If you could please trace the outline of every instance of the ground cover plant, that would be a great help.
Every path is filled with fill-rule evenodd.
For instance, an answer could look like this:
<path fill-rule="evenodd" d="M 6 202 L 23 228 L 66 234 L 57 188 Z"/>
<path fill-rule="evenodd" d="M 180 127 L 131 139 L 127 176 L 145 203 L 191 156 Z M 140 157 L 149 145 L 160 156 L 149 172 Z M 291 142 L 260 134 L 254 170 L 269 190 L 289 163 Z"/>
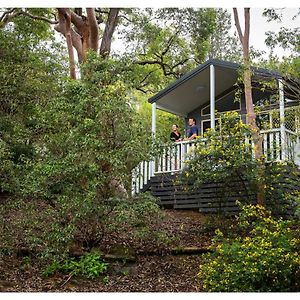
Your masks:
<path fill-rule="evenodd" d="M 300 291 L 300 249 L 299 230 L 291 230 L 291 221 L 279 219 L 274 219 L 268 211 L 263 207 L 259 205 L 249 205 L 243 207 L 237 221 L 237 231 L 232 226 L 232 236 L 226 236 L 218 229 L 212 246 L 216 251 L 212 254 L 207 254 L 203 263 L 200 267 L 200 271 L 198 275 L 203 281 L 203 291 L 218 292 L 287 292 Z"/>

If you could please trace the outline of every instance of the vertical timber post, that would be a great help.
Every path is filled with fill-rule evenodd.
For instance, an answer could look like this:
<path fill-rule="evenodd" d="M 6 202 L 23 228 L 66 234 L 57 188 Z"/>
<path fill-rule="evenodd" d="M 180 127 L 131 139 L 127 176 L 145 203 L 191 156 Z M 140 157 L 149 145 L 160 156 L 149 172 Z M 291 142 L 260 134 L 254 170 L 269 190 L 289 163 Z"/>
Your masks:
<path fill-rule="evenodd" d="M 156 102 L 155 102 L 153 103 L 152 104 L 152 126 L 151 128 L 153 143 L 155 138 L 156 132 Z M 152 162 L 151 160 L 150 173 L 150 177 L 154 176 L 155 168 L 155 160 L 154 158 Z"/>
<path fill-rule="evenodd" d="M 210 65 L 210 110 L 211 128 L 214 129 L 215 129 L 215 70 L 214 65 Z"/>
<path fill-rule="evenodd" d="M 286 145 L 285 128 L 285 121 L 284 96 L 284 92 L 282 80 L 279 79 L 278 81 L 279 95 L 279 104 L 280 122 L 280 136 L 281 136 L 280 140 L 281 144 L 282 160 L 285 160 L 287 157 L 286 149 L 287 145 Z"/>
<path fill-rule="evenodd" d="M 156 103 L 154 103 L 156 102 L 152 103 L 152 137 L 155 138 L 156 130 Z"/>

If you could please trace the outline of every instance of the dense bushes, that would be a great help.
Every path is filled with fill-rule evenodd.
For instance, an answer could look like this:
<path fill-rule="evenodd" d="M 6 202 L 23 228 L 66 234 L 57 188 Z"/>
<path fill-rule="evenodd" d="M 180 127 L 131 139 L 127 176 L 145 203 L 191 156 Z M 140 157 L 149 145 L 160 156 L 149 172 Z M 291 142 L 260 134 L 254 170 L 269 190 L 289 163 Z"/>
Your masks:
<path fill-rule="evenodd" d="M 135 110 L 130 104 L 129 89 L 120 71 L 121 63 L 113 60 L 103 60 L 91 53 L 85 66 L 82 66 L 84 76 L 81 81 L 64 81 L 63 91 L 60 95 L 51 99 L 35 110 L 35 119 L 34 130 L 37 134 L 32 142 L 35 153 L 34 157 L 22 155 L 22 163 L 23 177 L 19 177 L 18 195 L 19 201 L 14 200 L 0 207 L 5 230 L 5 234 L 2 247 L 8 249 L 25 247 L 42 258 L 67 257 L 72 246 L 76 242 L 87 251 L 95 247 L 101 246 L 104 237 L 109 234 L 127 230 L 134 235 L 137 230 L 143 232 L 158 215 L 158 207 L 151 196 L 141 196 L 137 199 L 131 199 L 131 169 L 141 160 L 147 158 L 151 141 L 151 136 L 140 120 Z M 0 154 L 9 157 L 4 150 Z M 12 235 L 20 238 L 9 237 Z"/>
<path fill-rule="evenodd" d="M 260 179 L 258 169 L 258 163 L 253 157 L 251 149 L 251 143 L 250 138 L 251 134 L 251 130 L 250 126 L 243 123 L 237 113 L 233 112 L 229 112 L 222 116 L 217 130 L 210 130 L 204 135 L 208 142 L 196 145 L 192 152 L 186 168 L 183 174 L 185 179 L 191 179 L 194 183 L 194 187 L 201 187 L 202 184 L 207 182 L 208 177 L 210 183 L 223 183 L 218 190 L 220 201 L 225 202 L 238 192 L 247 197 L 250 202 L 250 196 L 256 193 L 258 183 Z"/>
<path fill-rule="evenodd" d="M 270 211 L 271 210 L 273 215 L 280 215 L 286 217 L 288 216 L 299 215 L 299 207 L 300 201 L 299 202 L 300 185 L 300 173 L 299 169 L 296 165 L 291 162 L 274 162 L 267 165 L 266 170 L 265 176 L 266 190 L 266 205 Z"/>
<path fill-rule="evenodd" d="M 14 186 L 13 182 L 14 180 L 14 170 L 15 170 L 13 162 L 11 158 L 11 155 L 10 150 L 7 144 L 0 138 L 0 162 L 1 160 L 0 169 L 0 192 L 7 191 L 11 192 Z"/>
<path fill-rule="evenodd" d="M 56 45 L 50 45 L 46 43 L 41 43 L 36 39 L 33 38 L 32 33 L 19 32 L 20 28 L 26 30 L 31 22 L 28 19 L 25 26 L 13 26 L 9 29 L 0 29 L 0 47 L 1 51 L 0 60 L 0 133 L 0 192 L 19 192 L 19 183 L 27 176 L 24 162 L 35 159 L 35 150 L 33 146 L 34 142 L 39 139 L 40 133 L 37 126 L 37 110 L 42 107 L 52 99 L 56 97 L 61 91 L 61 81 L 64 74 L 62 62 L 63 52 L 61 48 Z M 55 54 L 53 50 L 58 50 Z"/>
<path fill-rule="evenodd" d="M 65 202 L 55 202 L 54 206 L 45 200 L 8 200 L 0 205 L 0 225 L 3 230 L 0 242 L 0 254 L 19 253 L 22 257 L 22 252 L 40 259 L 45 262 L 64 259 L 73 255 L 73 251 L 88 252 L 94 248 L 106 250 L 114 244 L 120 243 L 129 247 L 149 239 L 161 242 L 160 237 L 155 235 L 152 230 L 156 227 L 161 215 L 159 207 L 151 196 L 142 195 L 137 198 L 119 199 L 112 199 L 103 204 L 81 198 L 65 198 Z"/>
<path fill-rule="evenodd" d="M 231 231 L 236 233 L 233 237 L 225 237 L 219 229 L 213 243 L 216 250 L 213 254 L 206 255 L 204 262 L 200 267 L 199 277 L 203 280 L 203 290 L 215 292 L 251 292 L 260 291 L 267 292 L 290 291 L 300 291 L 300 251 L 299 231 L 295 232 L 290 229 L 290 222 L 281 219 L 277 220 L 271 217 L 270 213 L 260 206 L 249 205 L 244 207 L 238 219 L 238 226 Z"/>

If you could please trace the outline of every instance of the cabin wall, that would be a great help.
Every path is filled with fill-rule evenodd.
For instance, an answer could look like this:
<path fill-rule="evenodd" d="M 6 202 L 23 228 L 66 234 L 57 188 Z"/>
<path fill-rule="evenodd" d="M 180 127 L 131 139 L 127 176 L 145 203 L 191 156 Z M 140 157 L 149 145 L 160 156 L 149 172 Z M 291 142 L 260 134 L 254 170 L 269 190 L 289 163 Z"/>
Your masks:
<path fill-rule="evenodd" d="M 206 108 L 210 103 L 208 100 L 205 104 L 200 106 L 188 114 L 186 120 L 185 118 L 186 131 L 188 128 L 188 119 L 193 118 L 195 118 L 197 123 L 199 134 L 203 133 L 202 132 L 203 121 L 209 121 L 210 119 L 210 114 L 202 114 L 202 109 Z M 271 92 L 266 91 L 262 91 L 257 88 L 253 88 L 252 91 L 253 98 L 253 102 L 256 103 L 261 100 L 268 100 L 272 94 Z M 240 102 L 240 106 L 239 108 L 234 111 L 236 111 L 240 114 L 243 121 L 244 122 L 246 122 L 246 109 L 245 96 L 244 91 L 242 94 L 241 92 Z M 218 101 L 222 101 L 225 108 L 230 106 L 227 103 L 231 101 L 234 101 L 235 95 L 235 91 L 237 90 L 232 91 L 232 92 L 225 96 L 220 100 Z M 228 110 L 224 110 L 226 111 L 230 111 Z M 225 112 L 221 111 L 219 112 Z"/>

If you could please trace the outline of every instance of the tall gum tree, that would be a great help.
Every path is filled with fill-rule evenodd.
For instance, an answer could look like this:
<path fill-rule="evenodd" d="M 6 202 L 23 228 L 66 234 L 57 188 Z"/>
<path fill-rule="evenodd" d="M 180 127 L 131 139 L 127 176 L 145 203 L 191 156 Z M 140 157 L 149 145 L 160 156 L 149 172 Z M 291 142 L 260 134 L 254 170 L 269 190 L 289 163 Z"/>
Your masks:
<path fill-rule="evenodd" d="M 256 114 L 254 108 L 252 95 L 251 74 L 251 66 L 249 45 L 250 27 L 250 8 L 244 8 L 244 22 L 245 20 L 244 29 L 244 34 L 242 31 L 239 19 L 237 8 L 233 8 L 234 17 L 235 23 L 240 41 L 242 45 L 243 53 L 243 63 L 244 67 L 243 74 L 244 89 L 247 115 L 246 118 L 246 122 L 251 126 L 252 130 L 252 136 L 255 147 L 255 157 L 259 164 L 260 168 L 259 167 L 260 176 L 261 180 L 258 186 L 257 198 L 257 202 L 262 205 L 266 204 L 265 203 L 265 194 L 264 173 L 264 166 L 262 146 L 262 139 L 260 135 L 259 129 L 256 123 Z"/>
<path fill-rule="evenodd" d="M 103 23 L 104 21 L 101 10 L 97 10 L 98 17 L 96 17 L 96 8 L 86 8 L 86 15 L 83 14 L 83 10 L 79 8 L 75 8 L 74 10 L 67 8 L 58 8 L 58 24 L 53 28 L 65 36 L 67 42 L 68 50 L 71 46 L 76 49 L 79 63 L 85 62 L 87 51 L 91 49 L 99 53 L 100 57 L 106 58 L 109 56 L 111 49 L 112 37 L 118 21 L 119 8 L 110 8 L 107 13 L 108 15 L 105 23 L 105 27 L 99 49 L 99 24 Z M 69 50 L 70 65 L 70 72 L 71 78 L 75 78 L 71 70 L 75 67 L 75 63 L 72 58 L 72 51 Z"/>
<path fill-rule="evenodd" d="M 36 20 L 42 21 L 55 26 L 54 29 L 65 37 L 69 56 L 69 61 L 70 77 L 76 80 L 76 65 L 74 53 L 74 48 L 77 53 L 79 65 L 86 60 L 87 50 L 91 49 L 98 53 L 101 57 L 106 58 L 110 55 L 113 34 L 117 26 L 120 8 L 110 8 L 106 9 L 94 8 L 88 8 L 84 9 L 80 8 L 58 8 L 54 10 L 46 9 L 41 9 L 37 15 L 32 9 L 24 8 L 8 8 L 0 10 L 0 28 L 5 27 L 8 23 L 13 22 L 15 18 L 22 16 Z M 100 24 L 104 24 L 103 35 L 100 34 Z"/>

